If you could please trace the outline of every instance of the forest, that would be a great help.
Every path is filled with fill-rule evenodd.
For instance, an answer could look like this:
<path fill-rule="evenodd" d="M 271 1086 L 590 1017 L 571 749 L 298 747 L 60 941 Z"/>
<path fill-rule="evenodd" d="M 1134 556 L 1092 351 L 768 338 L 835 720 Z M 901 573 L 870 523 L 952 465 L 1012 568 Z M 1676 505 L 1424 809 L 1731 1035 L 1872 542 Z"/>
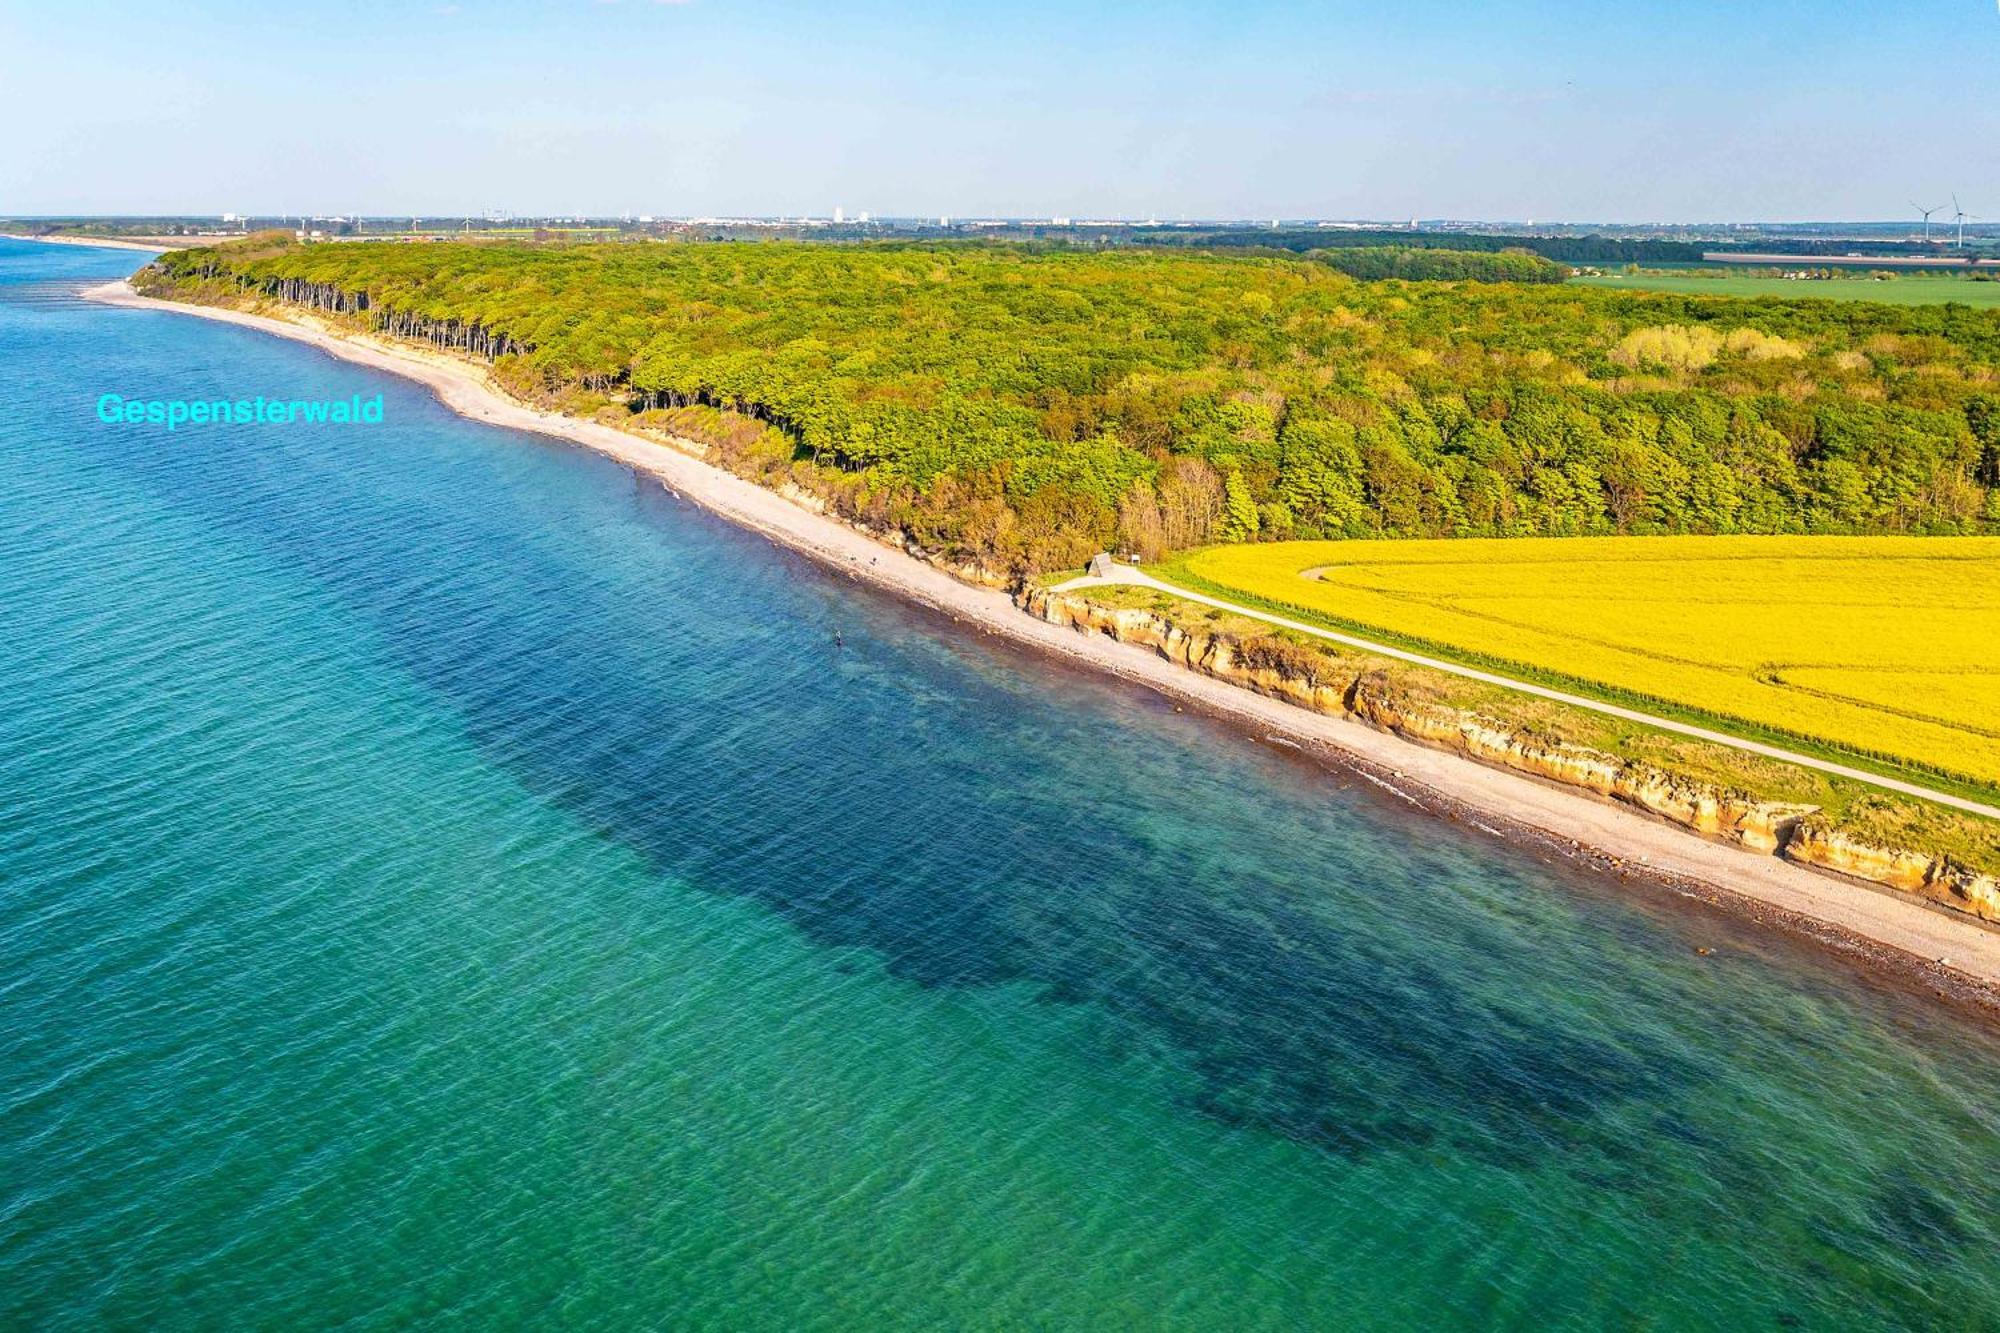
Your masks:
<path fill-rule="evenodd" d="M 1354 248 L 1424 249 L 1465 253 L 1526 252 L 1564 263 L 1607 265 L 1630 263 L 1691 263 L 1701 261 L 1706 251 L 1738 248 L 1724 243 L 1702 243 L 1651 237 L 1608 237 L 1600 235 L 1550 235 L 1310 227 L 1306 228 L 1236 230 L 1163 228 L 1132 231 L 1129 239 L 1132 244 L 1159 247 L 1279 250 L 1298 252 Z"/>
<path fill-rule="evenodd" d="M 1373 280 L 1557 283 L 1565 281 L 1570 271 L 1566 266 L 1525 251 L 1467 251 L 1397 246 L 1373 246 L 1320 249 L 1309 253 L 1309 257 L 1352 277 Z"/>
<path fill-rule="evenodd" d="M 137 280 L 155 294 L 222 303 L 280 301 L 489 361 L 502 384 L 540 403 L 703 440 L 715 461 L 766 484 L 800 486 L 854 520 L 903 532 L 928 550 L 1017 574 L 1076 565 L 1100 548 L 1154 556 L 1215 541 L 1330 537 L 1781 532 L 1922 534 L 2000 532 L 2000 311 L 1629 292 L 1540 283 L 1354 278 L 1314 255 L 1148 250 L 1085 252 L 988 244 L 297 244 L 282 236 L 164 255 Z"/>

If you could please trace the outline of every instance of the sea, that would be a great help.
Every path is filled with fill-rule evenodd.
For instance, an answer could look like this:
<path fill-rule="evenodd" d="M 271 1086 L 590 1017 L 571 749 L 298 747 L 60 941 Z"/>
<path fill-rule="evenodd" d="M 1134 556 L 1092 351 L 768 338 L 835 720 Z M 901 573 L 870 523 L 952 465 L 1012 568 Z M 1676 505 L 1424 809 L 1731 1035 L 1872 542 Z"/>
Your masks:
<path fill-rule="evenodd" d="M 598 1328 L 781 1330 L 1993 1329 L 2000 1326 L 2000 1041 L 1991 1022 L 1830 950 L 1459 822 L 1136 689 L 955 628 L 717 520 L 622 465 L 551 439 L 462 421 L 419 386 L 251 330 L 80 299 L 146 255 L 0 241 L 0 1327 L 29 1329 Z M 384 398 L 380 424 L 129 425 L 100 418 L 103 395 L 140 400 Z"/>

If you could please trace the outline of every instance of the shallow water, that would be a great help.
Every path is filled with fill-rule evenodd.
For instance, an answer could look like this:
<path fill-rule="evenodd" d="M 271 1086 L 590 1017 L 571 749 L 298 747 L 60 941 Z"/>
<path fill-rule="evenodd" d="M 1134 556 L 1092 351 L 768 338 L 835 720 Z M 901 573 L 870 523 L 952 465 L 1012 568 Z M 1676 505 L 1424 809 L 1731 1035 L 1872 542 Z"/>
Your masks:
<path fill-rule="evenodd" d="M 958 633 L 704 516 L 615 464 L 543 439 L 463 423 L 415 387 L 246 330 L 77 302 L 74 288 L 133 268 L 136 255 L 0 243 L 0 1301 L 0 1323 L 55 1327 L 490 1323 L 808 1328 L 1990 1327 L 2000 1323 L 2000 1045 L 1987 1029 L 1817 952 L 1432 818 L 1130 691 Z M 100 392 L 139 397 L 385 395 L 388 421 L 372 428 L 111 429 L 92 414 Z"/>

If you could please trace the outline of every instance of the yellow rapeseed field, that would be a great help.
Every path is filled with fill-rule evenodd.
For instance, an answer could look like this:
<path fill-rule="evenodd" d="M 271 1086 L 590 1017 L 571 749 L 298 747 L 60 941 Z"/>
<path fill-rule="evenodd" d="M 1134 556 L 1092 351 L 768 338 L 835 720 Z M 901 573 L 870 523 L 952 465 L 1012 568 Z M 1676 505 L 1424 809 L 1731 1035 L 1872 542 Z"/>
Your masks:
<path fill-rule="evenodd" d="M 1306 542 L 1215 547 L 1185 556 L 1174 567 L 1216 588 L 1242 592 L 1328 619 L 1427 642 L 1460 656 L 1504 663 L 1644 696 L 1700 712 L 1933 767 L 1984 783 L 2000 783 L 2000 538 L 1906 538 L 1781 536 Z"/>

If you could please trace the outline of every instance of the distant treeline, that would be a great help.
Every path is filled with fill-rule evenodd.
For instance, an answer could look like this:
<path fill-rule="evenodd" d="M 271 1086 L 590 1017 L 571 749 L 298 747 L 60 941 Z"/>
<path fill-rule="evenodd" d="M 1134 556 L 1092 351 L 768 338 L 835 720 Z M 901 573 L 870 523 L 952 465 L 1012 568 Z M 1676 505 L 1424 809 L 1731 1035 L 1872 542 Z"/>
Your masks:
<path fill-rule="evenodd" d="M 1297 252 L 1357 248 L 1429 249 L 1468 252 L 1524 251 L 1563 263 L 1597 265 L 1654 262 L 1701 262 L 1704 250 L 1722 247 L 1670 240 L 1611 238 L 1597 235 L 1573 236 L 1509 235 L 1460 232 L 1434 233 L 1392 229 L 1355 231 L 1338 227 L 1288 230 L 1202 231 L 1140 231 L 1132 234 L 1134 244 L 1169 247 L 1259 248 Z"/>
<path fill-rule="evenodd" d="M 1849 256 L 1853 255 L 1914 256 L 1960 253 L 1950 243 L 1949 233 L 1940 224 L 1931 243 L 1906 238 L 1858 239 L 1851 237 L 1807 237 L 1790 235 L 1749 240 L 1706 243 L 1700 248 L 1714 252 L 1797 254 L 1801 256 Z M 1968 234 L 1967 251 L 1974 252 L 1991 249 L 1994 238 Z"/>
<path fill-rule="evenodd" d="M 1545 283 L 1562 283 L 1570 273 L 1567 267 L 1542 257 L 1518 251 L 1486 252 L 1388 246 L 1326 249 L 1308 252 L 1308 256 L 1352 277 L 1367 280 L 1451 281 Z"/>
<path fill-rule="evenodd" d="M 1396 229 L 1354 230 L 1328 227 L 1284 230 L 1138 229 L 1125 238 L 1137 246 L 1247 248 L 1300 252 L 1327 249 L 1388 247 L 1478 251 L 1520 250 L 1567 264 L 1698 263 L 1709 252 L 1798 254 L 1801 258 L 1862 253 L 1888 256 L 1938 253 L 1943 239 L 1930 245 L 1903 238 L 1864 239 L 1786 235 L 1737 240 L 1684 241 L 1656 238 L 1419 231 Z M 1990 247 L 1992 240 L 1972 237 L 1972 248 Z"/>
<path fill-rule="evenodd" d="M 268 241 L 165 255 L 141 277 L 147 289 L 198 301 L 276 300 L 492 362 L 499 381 L 565 411 L 613 413 L 708 442 L 713 461 L 767 484 L 799 486 L 851 518 L 904 531 L 924 547 L 1021 571 L 1073 566 L 1103 547 L 1153 554 L 1215 541 L 1297 537 L 1705 532 L 2000 532 L 2000 312 L 1813 300 L 1745 300 L 1531 284 L 1355 281 L 1321 257 L 1158 250 L 1095 252 L 981 246 L 296 244 Z"/>

